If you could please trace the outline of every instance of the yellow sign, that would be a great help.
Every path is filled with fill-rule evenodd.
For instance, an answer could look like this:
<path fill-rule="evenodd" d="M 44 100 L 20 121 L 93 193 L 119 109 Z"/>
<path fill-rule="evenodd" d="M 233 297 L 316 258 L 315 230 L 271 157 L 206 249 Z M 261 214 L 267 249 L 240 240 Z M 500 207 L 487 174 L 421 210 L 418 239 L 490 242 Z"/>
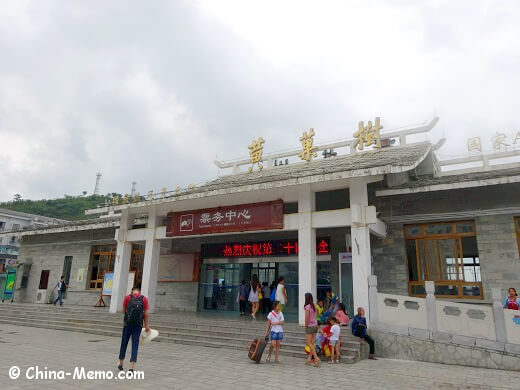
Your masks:
<path fill-rule="evenodd" d="M 251 144 L 251 145 L 248 146 L 250 157 L 250 161 L 252 164 L 252 166 L 248 168 L 251 173 L 255 164 L 258 164 L 259 171 L 263 169 L 262 161 L 263 147 L 264 142 L 265 142 L 262 137 L 259 137 L 258 140 L 253 140 Z"/>
<path fill-rule="evenodd" d="M 482 152 L 481 141 L 480 137 L 474 137 L 467 140 L 467 145 L 468 151 L 477 151 Z"/>
<path fill-rule="evenodd" d="M 301 141 L 303 150 L 298 155 L 302 160 L 309 161 L 314 157 L 318 157 L 316 151 L 318 148 L 313 146 L 313 138 L 315 134 L 313 128 L 310 128 L 309 133 L 305 132 L 303 134 L 299 139 Z"/>
<path fill-rule="evenodd" d="M 372 122 L 368 120 L 367 126 L 364 126 L 364 122 L 360 120 L 358 127 L 358 131 L 352 135 L 358 140 L 356 140 L 354 145 L 354 149 L 358 147 L 360 151 L 366 146 L 374 145 L 374 148 L 381 148 L 380 131 L 383 128 L 380 124 L 380 118 L 376 116 L 375 122 L 375 126 L 373 126 Z"/>

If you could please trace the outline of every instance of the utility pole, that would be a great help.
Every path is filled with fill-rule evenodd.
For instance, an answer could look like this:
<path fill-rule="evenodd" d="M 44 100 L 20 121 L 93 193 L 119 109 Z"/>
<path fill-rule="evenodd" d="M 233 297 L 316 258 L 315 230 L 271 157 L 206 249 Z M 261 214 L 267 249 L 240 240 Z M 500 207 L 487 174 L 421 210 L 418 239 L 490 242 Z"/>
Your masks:
<path fill-rule="evenodd" d="M 100 191 L 100 184 L 101 176 L 102 176 L 100 172 L 99 171 L 96 175 L 96 182 L 94 191 L 93 195 L 99 195 Z"/>

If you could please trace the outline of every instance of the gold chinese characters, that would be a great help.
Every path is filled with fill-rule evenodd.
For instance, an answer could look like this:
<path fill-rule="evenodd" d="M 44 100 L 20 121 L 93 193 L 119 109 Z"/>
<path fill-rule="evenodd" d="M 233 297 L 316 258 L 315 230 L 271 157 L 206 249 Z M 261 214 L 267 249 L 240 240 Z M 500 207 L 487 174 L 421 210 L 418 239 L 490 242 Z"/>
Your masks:
<path fill-rule="evenodd" d="M 259 137 L 258 140 L 253 140 L 251 144 L 251 145 L 248 146 L 250 157 L 250 161 L 252 164 L 250 168 L 249 166 L 249 172 L 252 172 L 253 169 L 255 164 L 258 164 L 259 171 L 263 169 L 262 160 L 263 149 L 264 139 L 261 137 Z"/>
<path fill-rule="evenodd" d="M 354 149 L 358 148 L 358 146 L 361 151 L 366 146 L 374 145 L 374 148 L 381 148 L 380 131 L 383 127 L 380 125 L 380 118 L 376 116 L 375 122 L 375 126 L 373 126 L 372 122 L 368 120 L 367 126 L 364 126 L 364 122 L 360 120 L 358 127 L 358 131 L 353 134 L 354 138 L 356 138 L 354 145 Z"/>
<path fill-rule="evenodd" d="M 310 128 L 309 132 L 304 132 L 302 136 L 298 139 L 301 141 L 303 150 L 298 155 L 302 160 L 309 161 L 313 158 L 317 156 L 316 150 L 319 148 L 313 146 L 313 138 L 315 134 L 313 128 Z"/>

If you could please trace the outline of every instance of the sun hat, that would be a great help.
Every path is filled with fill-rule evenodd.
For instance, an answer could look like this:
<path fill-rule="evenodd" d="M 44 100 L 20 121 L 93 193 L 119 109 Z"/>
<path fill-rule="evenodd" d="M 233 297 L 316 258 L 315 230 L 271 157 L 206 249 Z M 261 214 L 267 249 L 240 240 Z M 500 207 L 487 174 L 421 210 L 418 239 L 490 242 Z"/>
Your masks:
<path fill-rule="evenodd" d="M 145 328 L 143 328 L 141 332 L 140 339 L 140 344 L 147 344 L 149 343 L 155 338 L 159 335 L 159 332 L 158 331 L 154 329 L 150 329 L 150 332 L 146 332 Z"/>

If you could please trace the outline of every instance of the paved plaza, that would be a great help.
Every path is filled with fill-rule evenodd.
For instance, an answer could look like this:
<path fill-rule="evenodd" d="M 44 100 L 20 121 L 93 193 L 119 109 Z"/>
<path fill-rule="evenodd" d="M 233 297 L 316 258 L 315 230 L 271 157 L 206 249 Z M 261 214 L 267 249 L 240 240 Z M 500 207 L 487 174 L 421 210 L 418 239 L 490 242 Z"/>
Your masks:
<path fill-rule="evenodd" d="M 245 351 L 187 346 L 167 343 L 152 343 L 141 348 L 138 361 L 138 368 L 144 371 L 144 380 L 92 380 L 84 379 L 74 380 L 70 378 L 62 380 L 27 380 L 25 374 L 30 366 L 38 366 L 40 370 L 62 370 L 66 372 L 74 372 L 75 367 L 83 367 L 87 370 L 116 370 L 119 339 L 110 337 L 71 332 L 5 325 L 0 336 L 0 389 L 69 389 L 73 384 L 75 388 L 88 389 L 137 388 L 142 389 L 225 389 L 244 388 L 267 389 L 431 389 L 520 389 L 520 373 L 494 370 L 384 359 L 373 361 L 365 360 L 353 365 L 323 365 L 319 368 L 307 367 L 301 359 L 285 358 L 280 365 L 272 364 L 255 365 L 247 360 Z M 12 365 L 20 368 L 21 378 L 17 380 L 10 379 L 8 373 Z"/>

